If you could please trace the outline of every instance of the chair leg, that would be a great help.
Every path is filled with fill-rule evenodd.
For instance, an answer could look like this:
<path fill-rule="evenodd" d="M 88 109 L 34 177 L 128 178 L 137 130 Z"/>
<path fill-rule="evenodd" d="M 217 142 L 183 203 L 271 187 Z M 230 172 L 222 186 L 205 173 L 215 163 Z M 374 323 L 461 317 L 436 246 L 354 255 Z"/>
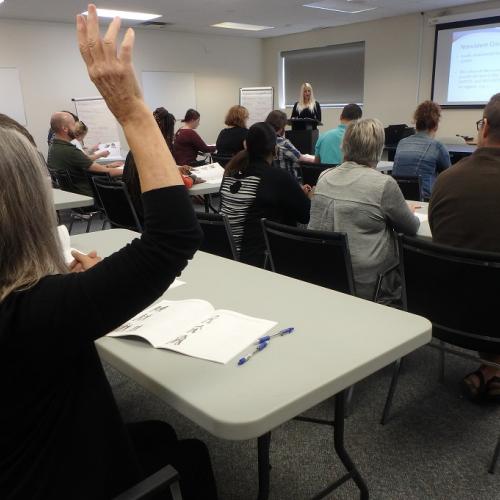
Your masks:
<path fill-rule="evenodd" d="M 444 383 L 445 368 L 445 351 L 441 349 L 439 351 L 439 381 L 440 383 Z M 445 342 L 441 341 L 439 343 L 441 347 L 444 347 Z"/>
<path fill-rule="evenodd" d="M 496 467 L 499 455 L 500 455 L 500 438 L 499 436 L 490 465 L 488 471 L 490 474 L 494 474 L 495 472 Z"/>
<path fill-rule="evenodd" d="M 71 220 L 68 231 L 69 233 L 70 234 L 71 234 L 74 222 L 74 219 L 71 215 Z"/>
<path fill-rule="evenodd" d="M 89 233 L 92 221 L 92 217 L 90 215 L 87 223 L 86 232 L 87 233 Z"/>
<path fill-rule="evenodd" d="M 346 397 L 345 406 L 345 418 L 347 418 L 352 415 L 352 401 L 354 389 L 355 385 L 352 385 L 347 389 L 345 399 Z"/>
<path fill-rule="evenodd" d="M 103 221 L 101 230 L 104 230 L 106 226 L 107 221 L 106 218 L 103 218 Z"/>
<path fill-rule="evenodd" d="M 402 361 L 402 357 L 394 363 L 393 368 L 393 373 L 391 382 L 389 390 L 384 408 L 383 413 L 381 420 L 381 424 L 384 425 L 386 424 L 389 417 L 390 409 L 391 411 L 392 402 L 395 391 L 399 377 L 400 370 Z"/>

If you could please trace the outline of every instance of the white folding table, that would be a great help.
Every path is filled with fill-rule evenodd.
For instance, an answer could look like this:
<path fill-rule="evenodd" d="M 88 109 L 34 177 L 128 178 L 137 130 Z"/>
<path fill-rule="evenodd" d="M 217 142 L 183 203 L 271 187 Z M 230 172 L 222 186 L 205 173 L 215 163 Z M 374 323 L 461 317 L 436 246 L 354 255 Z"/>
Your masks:
<path fill-rule="evenodd" d="M 55 210 L 61 210 L 91 206 L 95 203 L 92 197 L 65 191 L 58 189 L 52 189 Z"/>
<path fill-rule="evenodd" d="M 355 383 L 431 341 L 431 323 L 424 318 L 209 254 L 198 252 L 180 277 L 186 284 L 166 292 L 165 297 L 171 300 L 194 298 L 206 299 L 216 308 L 222 308 L 277 321 L 276 331 L 289 326 L 295 327 L 294 334 L 273 339 L 267 349 L 255 356 L 244 366 L 236 366 L 239 355 L 225 365 L 185 356 L 165 350 L 153 348 L 145 342 L 130 339 L 103 337 L 96 342 L 101 357 L 120 371 L 159 397 L 178 411 L 217 437 L 232 440 L 258 439 L 259 500 L 269 498 L 269 449 L 272 430 L 336 394 L 334 436 L 335 448 L 348 473 L 323 490 L 316 498 L 320 498 L 347 480 L 352 478 L 359 488 L 362 499 L 368 499 L 368 489 L 344 447 L 344 391 Z M 119 249 L 139 235 L 126 230 L 115 229 L 72 236 L 72 245 L 84 251 L 95 249 L 104 257 Z M 252 351 L 250 346 L 242 354 Z"/>

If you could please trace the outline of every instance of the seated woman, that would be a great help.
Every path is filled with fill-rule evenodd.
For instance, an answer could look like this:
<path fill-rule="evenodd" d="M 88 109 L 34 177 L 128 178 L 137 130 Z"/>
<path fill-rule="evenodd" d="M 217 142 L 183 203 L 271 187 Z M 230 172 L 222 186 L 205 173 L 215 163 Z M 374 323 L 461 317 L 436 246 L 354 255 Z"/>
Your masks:
<path fill-rule="evenodd" d="M 184 124 L 175 134 L 173 149 L 173 155 L 178 165 L 189 165 L 194 166 L 197 164 L 196 159 L 199 153 L 210 153 L 215 152 L 216 147 L 207 145 L 195 130 L 199 126 L 200 120 L 200 116 L 199 112 L 193 109 L 188 109 L 186 113 L 185 117 L 182 121 Z"/>
<path fill-rule="evenodd" d="M 157 299 L 169 286 L 194 254 L 200 243 L 200 229 L 178 171 L 159 130 L 144 102 L 131 63 L 133 31 L 127 31 L 118 57 L 113 49 L 120 22 L 116 17 L 105 34 L 112 45 L 103 46 L 103 40 L 90 34 L 100 33 L 95 6 L 89 4 L 87 20 L 79 15 L 77 23 L 80 48 L 91 78 L 124 131 L 137 162 L 145 212 L 145 230 L 143 236 L 102 261 L 93 254 L 72 253 L 75 259 L 68 270 L 58 240 L 54 207 L 38 153 L 28 139 L 19 132 L 19 125 L 5 119 L 0 122 L 0 184 L 9 188 L 1 190 L 0 247 L 0 382 L 3 401 L 0 420 L 5 431 L 0 434 L 0 499 L 110 499 L 169 462 L 179 471 L 183 498 L 216 498 L 216 491 L 207 449 L 199 440 L 178 441 L 172 428 L 163 422 L 123 423 L 94 344 L 95 340 L 118 327 Z"/>
<path fill-rule="evenodd" d="M 382 273 L 398 262 L 396 241 L 396 231 L 415 236 L 419 226 L 419 221 L 406 202 L 395 180 L 390 176 L 379 173 L 375 168 L 382 154 L 384 143 L 384 130 L 380 121 L 372 119 L 364 119 L 350 123 L 346 131 L 343 141 L 344 163 L 333 169 L 327 170 L 319 178 L 312 201 L 309 229 L 347 233 L 352 262 L 356 294 L 364 299 L 373 300 L 378 275 Z M 396 270 L 385 277 L 382 283 L 382 287 L 378 302 L 388 304 L 397 304 L 400 297 L 400 279 Z"/>
<path fill-rule="evenodd" d="M 439 172 L 443 171 L 451 165 L 449 153 L 444 145 L 434 138 L 438 129 L 441 113 L 441 107 L 432 101 L 425 101 L 418 106 L 414 115 L 417 133 L 401 140 L 398 145 L 396 150 L 392 174 L 394 176 L 415 176 L 421 178 L 421 195 L 424 200 L 428 200 L 431 195 L 433 185 Z"/>
<path fill-rule="evenodd" d="M 144 217 L 141 188 L 137 169 L 132 151 L 130 151 L 126 158 L 124 167 L 122 180 L 126 184 L 131 200 L 141 224 L 143 223 Z M 153 112 L 153 116 L 170 151 L 172 151 L 172 145 L 174 133 L 175 117 L 164 108 L 160 107 Z M 190 172 L 190 167 L 186 165 L 178 167 L 183 179 L 184 183 L 188 188 L 195 184 L 203 181 Z"/>
<path fill-rule="evenodd" d="M 292 225 L 309 222 L 310 201 L 307 195 L 309 187 L 302 188 L 287 171 L 271 166 L 276 146 L 276 133 L 267 123 L 256 123 L 249 129 L 246 141 L 246 149 L 237 154 L 227 165 L 221 187 L 221 213 L 227 215 L 233 232 L 236 247 L 242 262 L 261 267 L 264 263 L 265 246 L 260 219 L 264 217 L 282 223 Z"/>
<path fill-rule="evenodd" d="M 249 117 L 248 111 L 244 106 L 235 105 L 230 108 L 226 116 L 225 121 L 226 128 L 219 133 L 216 143 L 217 154 L 221 156 L 231 157 L 244 149 L 244 144 L 248 131 L 246 123 Z"/>
<path fill-rule="evenodd" d="M 73 144 L 80 150 L 84 152 L 92 161 L 109 156 L 109 151 L 106 150 L 98 151 L 98 144 L 90 148 L 85 148 L 84 140 L 88 132 L 88 128 L 85 123 L 79 120 L 77 121 L 74 133 L 75 137 L 70 143 Z"/>

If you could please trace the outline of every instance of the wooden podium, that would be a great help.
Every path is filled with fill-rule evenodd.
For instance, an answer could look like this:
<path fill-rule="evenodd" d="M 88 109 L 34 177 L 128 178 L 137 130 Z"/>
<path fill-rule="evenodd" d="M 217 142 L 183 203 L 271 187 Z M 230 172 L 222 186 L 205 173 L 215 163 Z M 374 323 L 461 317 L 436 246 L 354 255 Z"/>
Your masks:
<path fill-rule="evenodd" d="M 290 126 L 291 124 L 292 130 L 285 131 L 285 137 L 303 154 L 310 154 L 314 155 L 315 151 L 315 147 L 319 134 L 317 127 L 323 124 L 317 120 L 309 118 L 293 118 L 287 121 Z"/>

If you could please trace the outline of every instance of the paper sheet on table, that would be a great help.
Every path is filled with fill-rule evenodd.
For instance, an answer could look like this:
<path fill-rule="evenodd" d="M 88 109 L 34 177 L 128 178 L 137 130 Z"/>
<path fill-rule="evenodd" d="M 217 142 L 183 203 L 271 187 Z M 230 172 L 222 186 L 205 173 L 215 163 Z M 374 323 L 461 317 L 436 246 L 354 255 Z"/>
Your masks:
<path fill-rule="evenodd" d="M 211 163 L 213 164 L 208 164 L 193 168 L 192 167 L 192 172 L 197 176 L 203 179 L 208 182 L 220 182 L 224 174 L 224 170 L 219 163 Z"/>
<path fill-rule="evenodd" d="M 190 356 L 225 364 L 260 337 L 264 335 L 277 324 L 276 322 L 244 315 L 233 311 L 223 310 L 215 310 L 211 304 L 203 300 L 192 299 L 180 301 L 162 301 L 152 307 L 147 309 L 108 335 L 112 337 L 137 336 L 146 339 L 153 347 L 171 350 Z"/>
<path fill-rule="evenodd" d="M 424 222 L 428 221 L 428 216 L 427 214 L 415 213 L 415 216 L 417 216 L 421 223 Z"/>
<path fill-rule="evenodd" d="M 102 151 L 104 150 L 109 151 L 109 156 L 105 158 L 108 160 L 114 159 L 112 158 L 122 159 L 120 146 L 120 142 L 116 142 L 106 143 L 102 143 L 98 144 L 98 151 Z"/>

